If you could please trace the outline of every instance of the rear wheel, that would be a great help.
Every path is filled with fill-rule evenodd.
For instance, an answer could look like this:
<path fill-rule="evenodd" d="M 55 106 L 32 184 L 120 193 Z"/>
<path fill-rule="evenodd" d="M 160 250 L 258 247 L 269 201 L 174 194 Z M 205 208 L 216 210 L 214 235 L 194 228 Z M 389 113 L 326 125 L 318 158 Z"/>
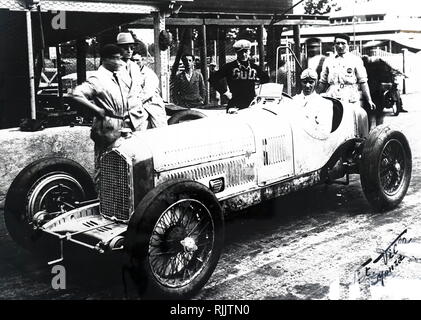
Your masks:
<path fill-rule="evenodd" d="M 360 169 L 360 177 L 363 190 L 367 199 L 373 207 L 380 211 L 392 209 L 400 203 L 406 194 L 410 183 L 412 168 L 412 157 L 410 148 L 407 139 L 401 132 L 392 130 L 389 126 L 382 125 L 374 128 L 364 145 L 362 155 Z"/>
<path fill-rule="evenodd" d="M 133 261 L 132 275 L 143 295 L 148 298 L 158 298 L 177 299 L 189 297 L 193 295 L 204 286 L 215 268 L 222 250 L 224 230 L 222 210 L 217 200 L 211 191 L 200 183 L 186 180 L 176 180 L 164 183 L 151 191 L 140 203 L 129 224 L 126 239 L 126 248 Z"/>
<path fill-rule="evenodd" d="M 74 208 L 75 201 L 82 201 L 96 198 L 96 194 L 94 184 L 88 172 L 76 162 L 68 159 L 55 157 L 53 158 L 47 158 L 36 161 L 25 168 L 20 172 L 11 185 L 6 196 L 4 214 L 6 226 L 12 239 L 20 245 L 26 248 L 31 248 L 34 243 L 34 239 L 36 235 L 34 231 L 33 218 L 36 213 L 42 211 L 47 213 L 58 212 L 65 212 Z"/>

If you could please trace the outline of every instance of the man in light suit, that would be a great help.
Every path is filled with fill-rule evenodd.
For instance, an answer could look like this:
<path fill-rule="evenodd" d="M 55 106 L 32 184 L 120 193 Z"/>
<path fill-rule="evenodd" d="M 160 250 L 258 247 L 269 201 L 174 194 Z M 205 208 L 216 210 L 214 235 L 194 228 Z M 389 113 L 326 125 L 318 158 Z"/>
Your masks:
<path fill-rule="evenodd" d="M 117 37 L 117 44 L 121 50 L 121 53 L 123 64 L 119 71 L 119 78 L 122 82 L 122 88 L 125 94 L 127 95 L 128 103 L 129 116 L 135 131 L 142 131 L 147 129 L 148 125 L 148 120 L 147 122 L 148 115 L 143 106 L 142 95 L 143 88 L 142 87 L 142 77 L 138 65 L 131 60 L 133 53 L 135 44 L 135 40 L 130 32 L 120 32 Z"/>

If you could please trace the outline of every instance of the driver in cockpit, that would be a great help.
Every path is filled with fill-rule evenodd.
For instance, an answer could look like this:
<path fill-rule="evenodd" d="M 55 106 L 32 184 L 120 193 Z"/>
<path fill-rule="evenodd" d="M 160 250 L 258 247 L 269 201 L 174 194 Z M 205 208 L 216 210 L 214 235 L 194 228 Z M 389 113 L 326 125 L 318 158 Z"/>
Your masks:
<path fill-rule="evenodd" d="M 302 88 L 302 92 L 292 98 L 303 108 L 302 110 L 307 124 L 311 125 L 313 130 L 320 132 L 322 135 L 326 135 L 330 133 L 332 128 L 332 123 L 333 111 L 332 102 L 324 98 L 315 92 L 315 89 L 317 85 L 318 76 L 315 70 L 308 68 L 303 71 L 300 76 Z"/>

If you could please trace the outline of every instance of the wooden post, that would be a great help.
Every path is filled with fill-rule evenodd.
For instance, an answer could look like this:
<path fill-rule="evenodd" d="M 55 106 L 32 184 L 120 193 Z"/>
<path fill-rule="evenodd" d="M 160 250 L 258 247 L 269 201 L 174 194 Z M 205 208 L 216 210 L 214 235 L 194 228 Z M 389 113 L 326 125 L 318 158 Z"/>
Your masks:
<path fill-rule="evenodd" d="M 61 109 L 63 106 L 63 88 L 62 77 L 61 66 L 62 62 L 61 57 L 61 52 L 60 45 L 57 45 L 56 48 L 56 57 L 57 77 L 58 89 L 59 105 Z"/>
<path fill-rule="evenodd" d="M 169 101 L 169 83 L 168 60 L 168 55 L 166 50 L 161 51 L 159 47 L 159 36 L 161 31 L 165 30 L 165 17 L 163 12 L 153 12 L 154 22 L 154 43 L 155 61 L 154 68 L 155 72 L 160 80 L 161 90 L 161 94 L 164 101 L 167 102 Z"/>
<path fill-rule="evenodd" d="M 264 70 L 265 65 L 264 46 L 263 41 L 264 29 L 264 25 L 260 25 L 258 28 L 258 37 L 259 55 L 259 65 L 262 70 Z"/>
<path fill-rule="evenodd" d="M 271 74 L 275 75 L 277 71 L 276 68 L 276 51 L 279 45 L 280 45 L 280 41 L 282 33 L 282 30 L 283 26 L 281 25 L 270 25 L 267 30 L 267 43 L 266 58 L 267 64 L 269 68 L 270 74 Z"/>
<path fill-rule="evenodd" d="M 204 22 L 201 27 L 201 48 L 200 53 L 201 67 L 201 71 L 203 76 L 206 89 L 205 92 L 205 98 L 204 100 L 205 104 L 209 104 L 209 98 L 208 91 L 209 93 L 208 86 L 208 81 L 209 75 L 208 77 L 207 56 L 207 45 L 206 30 L 206 26 Z"/>
<path fill-rule="evenodd" d="M 294 52 L 296 57 L 301 64 L 301 54 L 300 33 L 300 25 L 295 25 L 293 26 L 294 48 Z M 293 93 L 293 95 L 298 93 L 301 89 L 301 82 L 299 81 L 301 73 L 300 67 L 297 61 L 295 61 L 295 89 Z"/>
<path fill-rule="evenodd" d="M 28 60 L 29 81 L 30 93 L 30 113 L 31 119 L 36 119 L 36 111 L 35 90 L 34 67 L 33 52 L 33 48 L 32 27 L 31 12 L 30 9 L 26 10 L 26 16 L 27 38 Z"/>
<path fill-rule="evenodd" d="M 223 28 L 218 28 L 218 40 L 217 38 L 218 44 L 218 51 L 219 63 L 218 68 L 220 69 L 226 62 L 226 53 L 225 46 L 226 30 Z"/>
<path fill-rule="evenodd" d="M 403 65 L 402 71 L 404 75 L 405 75 L 406 69 L 406 58 L 407 50 L 408 49 L 404 48 L 402 49 Z M 406 83 L 405 76 L 403 78 L 402 93 L 405 94 L 406 94 Z"/>
<path fill-rule="evenodd" d="M 86 81 L 86 64 L 87 44 L 85 40 L 86 39 L 80 38 L 76 41 L 76 55 L 77 62 L 76 60 L 77 74 L 77 84 L 80 84 Z M 57 55 L 57 59 L 59 65 L 59 61 L 58 56 Z M 61 66 L 57 65 L 58 69 Z"/>

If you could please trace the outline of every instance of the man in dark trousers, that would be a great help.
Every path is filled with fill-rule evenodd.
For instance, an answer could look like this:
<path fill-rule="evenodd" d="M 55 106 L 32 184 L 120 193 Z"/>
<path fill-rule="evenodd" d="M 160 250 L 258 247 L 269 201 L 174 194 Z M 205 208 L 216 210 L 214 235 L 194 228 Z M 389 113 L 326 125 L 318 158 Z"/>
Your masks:
<path fill-rule="evenodd" d="M 143 109 L 141 105 L 130 104 L 128 92 L 124 88 L 125 85 L 120 76 L 120 72 L 124 65 L 122 60 L 121 49 L 117 46 L 113 44 L 107 44 L 101 50 L 101 57 L 102 63 L 98 70 L 83 83 L 79 85 L 73 90 L 72 97 L 78 104 L 86 110 L 90 110 L 94 115 L 94 119 L 91 131 L 91 138 L 95 144 L 95 173 L 94 180 L 98 188 L 99 177 L 100 173 L 99 166 L 99 160 L 103 153 L 113 145 L 116 140 L 120 137 L 122 129 L 130 131 L 137 131 L 144 130 L 145 126 L 138 123 L 142 121 L 146 122 L 146 116 L 139 118 Z M 136 116 L 133 118 L 133 111 Z"/>
<path fill-rule="evenodd" d="M 265 83 L 269 81 L 269 76 L 257 65 L 251 62 L 249 58 L 251 43 L 246 40 L 238 40 L 233 46 L 236 51 L 237 59 L 222 66 L 220 70 L 214 73 L 210 79 L 210 84 L 222 95 L 223 95 L 229 99 L 227 112 L 229 113 L 234 112 L 239 109 L 243 109 L 248 107 L 256 95 L 255 89 L 256 83 Z M 222 79 L 226 79 L 227 87 L 222 83 Z"/>

